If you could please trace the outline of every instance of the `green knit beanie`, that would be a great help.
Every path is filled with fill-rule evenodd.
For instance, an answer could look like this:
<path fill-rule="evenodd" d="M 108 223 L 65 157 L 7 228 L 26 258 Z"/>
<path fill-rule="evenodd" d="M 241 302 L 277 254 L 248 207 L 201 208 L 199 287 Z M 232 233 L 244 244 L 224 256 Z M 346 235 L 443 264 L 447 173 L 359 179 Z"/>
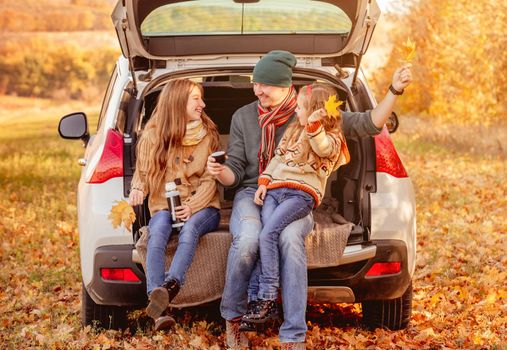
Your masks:
<path fill-rule="evenodd" d="M 297 61 L 295 56 L 291 53 L 287 51 L 275 50 L 269 52 L 258 61 L 253 71 L 253 82 L 274 86 L 287 87 L 291 86 L 292 82 L 292 68 L 295 67 Z"/>

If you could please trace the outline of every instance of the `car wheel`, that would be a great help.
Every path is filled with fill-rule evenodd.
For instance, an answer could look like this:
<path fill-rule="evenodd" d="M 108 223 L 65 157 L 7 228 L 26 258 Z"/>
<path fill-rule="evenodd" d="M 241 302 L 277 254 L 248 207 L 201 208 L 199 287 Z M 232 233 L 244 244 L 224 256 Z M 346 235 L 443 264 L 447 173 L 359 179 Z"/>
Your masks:
<path fill-rule="evenodd" d="M 389 300 L 366 301 L 362 303 L 363 317 L 363 322 L 370 328 L 387 328 L 391 330 L 398 330 L 406 328 L 410 321 L 412 310 L 412 302 L 413 290 L 411 282 L 407 289 L 400 298 Z"/>
<path fill-rule="evenodd" d="M 82 286 L 82 308 L 81 312 L 82 316 L 82 326 L 85 327 L 89 325 L 99 328 L 112 329 L 120 330 L 118 329 L 125 329 L 127 324 L 127 308 L 117 306 L 96 304 L 88 293 L 83 283 Z"/>

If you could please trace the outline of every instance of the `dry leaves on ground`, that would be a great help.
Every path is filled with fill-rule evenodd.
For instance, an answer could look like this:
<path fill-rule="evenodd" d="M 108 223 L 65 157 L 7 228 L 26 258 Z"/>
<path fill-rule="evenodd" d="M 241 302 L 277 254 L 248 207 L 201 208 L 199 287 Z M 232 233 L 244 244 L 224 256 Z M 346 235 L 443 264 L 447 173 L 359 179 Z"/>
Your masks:
<path fill-rule="evenodd" d="M 489 144 L 482 145 L 472 138 L 455 143 L 444 137 L 435 137 L 436 128 L 431 124 L 404 118 L 399 131 L 393 137 L 416 190 L 418 238 L 412 321 L 407 329 L 397 332 L 381 329 L 371 331 L 361 327 L 360 305 L 311 305 L 308 309 L 307 347 L 318 349 L 442 349 L 504 349 L 507 345 L 507 275 L 507 170 L 504 155 Z M 131 313 L 130 332 L 106 331 L 80 326 L 80 303 L 81 285 L 78 235 L 76 222 L 75 189 L 79 173 L 74 163 L 82 151 L 79 146 L 56 140 L 53 129 L 45 131 L 37 138 L 18 137 L 5 128 L 0 128 L 0 212 L 0 334 L 0 344 L 7 349 L 37 348 L 43 349 L 218 349 L 223 347 L 224 327 L 216 305 L 175 312 L 178 324 L 172 331 L 158 333 L 151 331 L 151 322 L 141 310 Z M 276 327 L 268 327 L 263 334 L 249 335 L 254 347 L 260 349 L 275 349 L 279 346 Z M 499 131 L 490 129 L 487 134 L 494 138 Z"/>

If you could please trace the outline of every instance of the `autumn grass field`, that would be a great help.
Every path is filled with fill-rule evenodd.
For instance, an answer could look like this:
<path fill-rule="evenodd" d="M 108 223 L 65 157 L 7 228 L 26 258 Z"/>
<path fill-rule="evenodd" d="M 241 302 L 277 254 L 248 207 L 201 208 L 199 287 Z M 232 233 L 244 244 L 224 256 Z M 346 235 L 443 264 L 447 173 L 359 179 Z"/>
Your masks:
<path fill-rule="evenodd" d="M 308 348 L 323 349 L 429 349 L 507 349 L 507 155 L 507 127 L 484 128 L 434 125 L 423 118 L 400 117 L 401 126 L 393 138 L 414 184 L 417 197 L 418 252 L 415 276 L 412 322 L 406 330 L 396 332 L 380 329 L 369 331 L 360 326 L 360 305 L 311 305 L 308 311 Z M 77 226 L 76 189 L 80 169 L 76 162 L 84 150 L 79 141 L 64 141 L 56 134 L 59 117 L 69 112 L 83 110 L 96 121 L 99 106 L 85 107 L 76 102 L 25 99 L 0 96 L 0 270 L 0 349 L 150 349 L 154 348 L 221 349 L 224 341 L 224 327 L 219 318 L 202 310 L 178 313 L 179 323 L 173 331 L 165 333 L 152 333 L 146 317 L 141 311 L 131 314 L 132 328 L 129 332 L 106 331 L 80 327 L 80 302 L 81 284 Z M 265 334 L 250 337 L 256 349 L 276 349 L 279 345 L 275 329 L 268 329 Z"/>

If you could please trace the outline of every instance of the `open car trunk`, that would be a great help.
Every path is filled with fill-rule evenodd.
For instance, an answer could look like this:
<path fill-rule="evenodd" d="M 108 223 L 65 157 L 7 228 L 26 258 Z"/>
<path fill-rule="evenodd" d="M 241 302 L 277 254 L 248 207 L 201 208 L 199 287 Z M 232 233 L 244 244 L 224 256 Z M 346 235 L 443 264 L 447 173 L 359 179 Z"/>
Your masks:
<path fill-rule="evenodd" d="M 336 57 L 349 53 L 360 54 L 365 52 L 380 12 L 375 0 L 210 0 L 191 1 L 171 0 L 118 0 L 112 15 L 122 53 L 127 58 L 141 57 L 162 60 L 179 57 L 189 57 L 231 55 L 259 55 L 274 49 L 288 50 L 296 54 L 324 57 Z M 259 21 L 259 17 L 267 20 Z"/>
<path fill-rule="evenodd" d="M 368 168 L 375 166 L 368 165 L 375 154 L 372 140 L 347 137 L 351 159 L 350 163 L 342 167 L 329 178 L 325 198 L 322 205 L 314 211 L 315 228 L 306 241 L 308 265 L 309 269 L 316 269 L 340 265 L 341 254 L 346 245 L 367 244 L 369 240 L 369 203 L 367 197 L 363 198 L 361 190 L 368 175 Z M 234 191 L 221 189 L 222 219 L 219 231 L 210 233 L 201 238 L 195 257 L 187 276 L 187 280 L 181 292 L 172 302 L 174 307 L 184 307 L 198 304 L 220 298 L 223 284 L 213 281 L 224 281 L 228 249 L 232 238 L 228 230 L 228 224 Z M 201 82 L 204 88 L 205 111 L 217 124 L 220 134 L 222 147 L 226 150 L 231 119 L 234 112 L 239 108 L 255 100 L 249 75 L 239 73 L 234 75 L 210 76 L 203 77 Z M 144 206 L 136 208 L 137 221 L 134 227 L 134 240 L 137 244 L 137 251 L 143 264 L 145 259 L 147 238 L 142 228 L 149 222 L 149 213 L 146 200 Z M 159 83 L 157 87 L 144 94 L 142 110 L 134 128 L 134 134 L 142 134 L 142 129 L 151 116 L 163 84 Z M 177 235 L 173 235 L 168 247 L 166 264 L 169 265 L 177 245 Z M 311 83 L 314 79 L 298 77 L 296 72 L 293 83 L 297 87 Z M 348 88 L 337 84 L 340 100 L 347 100 L 347 105 L 351 105 L 348 100 Z M 127 161 L 129 166 L 135 165 L 135 152 L 131 152 L 131 156 Z M 127 178 L 125 191 L 130 187 Z"/>

